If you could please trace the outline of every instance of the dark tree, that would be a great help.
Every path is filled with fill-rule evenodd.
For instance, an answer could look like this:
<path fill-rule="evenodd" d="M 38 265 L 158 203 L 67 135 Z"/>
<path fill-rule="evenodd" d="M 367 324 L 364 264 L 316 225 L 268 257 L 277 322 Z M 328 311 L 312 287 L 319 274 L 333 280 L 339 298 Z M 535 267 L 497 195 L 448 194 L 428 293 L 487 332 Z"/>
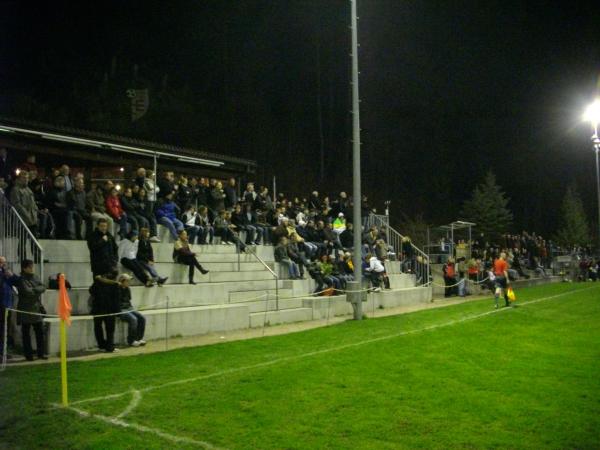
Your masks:
<path fill-rule="evenodd" d="M 561 245 L 570 248 L 577 246 L 588 246 L 592 241 L 588 222 L 581 198 L 575 186 L 571 185 L 566 190 L 561 209 L 561 225 L 556 238 Z"/>

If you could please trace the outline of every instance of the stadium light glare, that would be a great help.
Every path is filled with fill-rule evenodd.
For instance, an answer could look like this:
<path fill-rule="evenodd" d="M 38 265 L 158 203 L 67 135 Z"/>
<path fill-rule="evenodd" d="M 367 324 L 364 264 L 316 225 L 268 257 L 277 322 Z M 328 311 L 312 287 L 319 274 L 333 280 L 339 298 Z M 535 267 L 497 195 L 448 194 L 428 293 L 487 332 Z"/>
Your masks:
<path fill-rule="evenodd" d="M 600 98 L 598 98 L 587 107 L 582 117 L 583 121 L 590 123 L 595 129 L 600 122 Z"/>

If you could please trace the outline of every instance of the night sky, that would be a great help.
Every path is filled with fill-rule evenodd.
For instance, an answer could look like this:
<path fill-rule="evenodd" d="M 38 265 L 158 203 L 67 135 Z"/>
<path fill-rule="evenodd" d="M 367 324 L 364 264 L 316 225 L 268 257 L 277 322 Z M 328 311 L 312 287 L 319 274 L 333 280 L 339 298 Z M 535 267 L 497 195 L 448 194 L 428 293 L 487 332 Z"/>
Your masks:
<path fill-rule="evenodd" d="M 256 159 L 261 167 L 256 181 L 265 182 L 277 174 L 279 190 L 306 196 L 313 187 L 332 193 L 351 189 L 350 7 L 348 1 L 212 1 L 132 2 L 48 2 L 44 5 L 18 1 L 0 2 L 0 114 L 192 146 L 202 150 Z M 584 200 L 590 221 L 596 217 L 595 169 L 589 127 L 581 123 L 581 112 L 594 96 L 600 68 L 600 8 L 589 3 L 567 2 L 454 1 L 450 2 L 359 0 L 363 189 L 380 208 L 383 200 L 392 199 L 392 216 L 423 214 L 428 223 L 442 224 L 459 218 L 460 205 L 488 170 L 493 170 L 510 199 L 516 227 L 551 235 L 557 225 L 559 205 L 567 185 L 575 182 Z M 135 124 L 128 123 L 124 92 L 131 87 L 151 89 L 148 115 Z M 320 172 L 321 145 L 324 151 L 324 180 Z"/>

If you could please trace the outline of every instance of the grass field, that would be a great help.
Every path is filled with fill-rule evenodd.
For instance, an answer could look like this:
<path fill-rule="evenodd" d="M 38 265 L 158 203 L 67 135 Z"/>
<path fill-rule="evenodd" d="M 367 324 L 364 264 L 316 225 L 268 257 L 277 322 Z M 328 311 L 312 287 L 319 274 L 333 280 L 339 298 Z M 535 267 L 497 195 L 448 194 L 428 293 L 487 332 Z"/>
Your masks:
<path fill-rule="evenodd" d="M 146 355 L 70 363 L 69 369 L 72 410 L 53 406 L 60 399 L 57 364 L 10 368 L 0 376 L 0 447 L 31 449 L 124 449 L 219 448 L 242 449 L 294 449 L 500 448 L 600 448 L 600 284 L 555 284 L 519 291 L 519 307 L 493 310 L 491 299 L 403 315 L 342 324 L 299 333 Z"/>

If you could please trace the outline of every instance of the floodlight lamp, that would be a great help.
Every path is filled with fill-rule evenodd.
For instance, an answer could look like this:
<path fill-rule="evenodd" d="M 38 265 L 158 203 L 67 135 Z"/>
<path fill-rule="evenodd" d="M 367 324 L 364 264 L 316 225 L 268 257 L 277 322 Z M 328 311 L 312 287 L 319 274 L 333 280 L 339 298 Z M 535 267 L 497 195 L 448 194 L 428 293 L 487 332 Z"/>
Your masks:
<path fill-rule="evenodd" d="M 590 123 L 594 126 L 597 126 L 600 122 L 600 97 L 592 103 L 587 107 L 582 117 L 584 121 Z"/>

